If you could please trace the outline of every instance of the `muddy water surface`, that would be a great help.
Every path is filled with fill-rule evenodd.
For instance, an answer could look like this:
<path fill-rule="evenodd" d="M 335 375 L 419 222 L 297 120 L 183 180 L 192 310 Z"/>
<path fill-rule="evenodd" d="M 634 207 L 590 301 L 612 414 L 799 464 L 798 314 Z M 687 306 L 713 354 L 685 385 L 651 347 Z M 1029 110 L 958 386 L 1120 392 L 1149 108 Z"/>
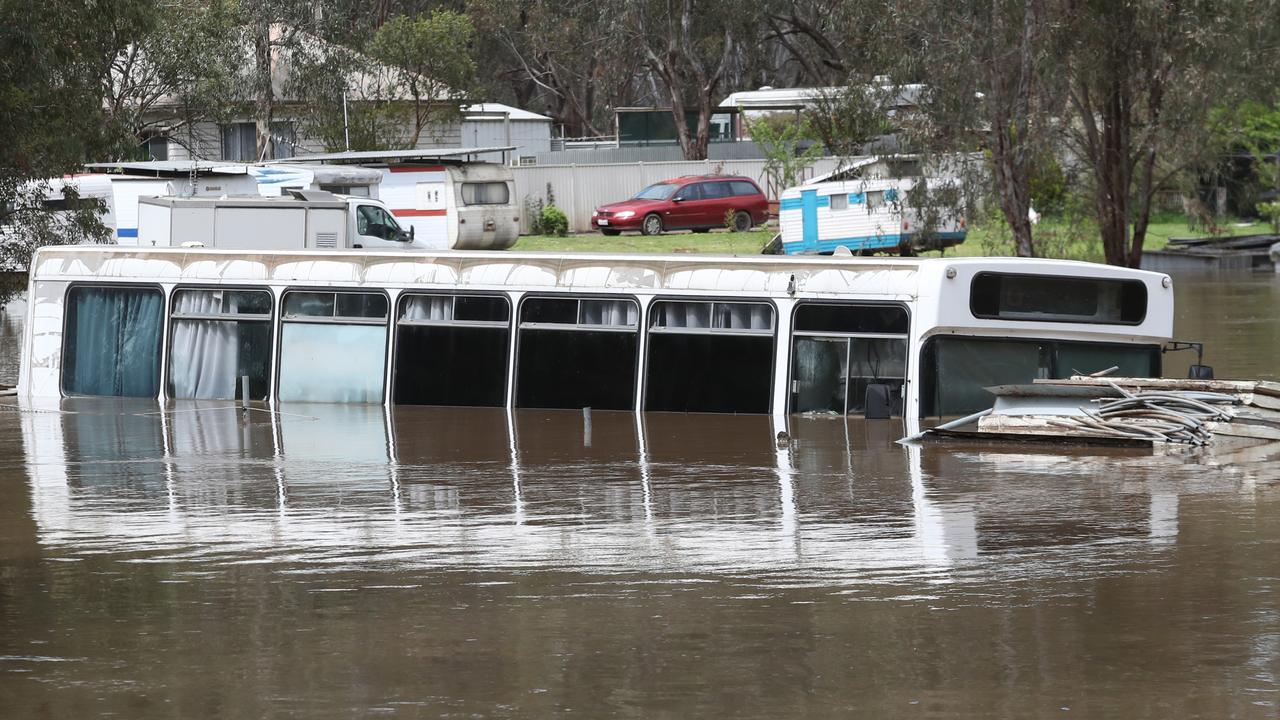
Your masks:
<path fill-rule="evenodd" d="M 794 418 L 790 447 L 776 448 L 768 418 L 596 413 L 589 439 L 578 413 L 294 406 L 277 415 L 202 405 L 79 400 L 28 409 L 0 404 L 0 705 L 2 717 L 802 717 L 1276 717 L 1280 712 L 1280 475 L 1269 451 L 1187 460 L 1130 452 L 1020 452 L 998 447 L 898 447 L 893 423 Z M 1230 282 L 1180 280 L 1179 335 L 1207 341 L 1220 375 L 1278 376 L 1277 283 L 1248 275 Z M 0 315 L 0 384 L 16 378 L 16 321 Z M 1169 356 L 1171 375 L 1192 358 Z"/>

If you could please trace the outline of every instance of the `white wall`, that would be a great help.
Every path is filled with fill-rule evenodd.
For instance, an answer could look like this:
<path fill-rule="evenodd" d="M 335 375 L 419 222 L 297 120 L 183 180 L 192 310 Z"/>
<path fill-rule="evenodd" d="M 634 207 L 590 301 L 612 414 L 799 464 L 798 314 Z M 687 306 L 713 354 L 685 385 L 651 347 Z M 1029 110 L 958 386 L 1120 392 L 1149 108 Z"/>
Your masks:
<path fill-rule="evenodd" d="M 771 193 L 764 176 L 765 160 L 708 160 L 644 163 L 519 166 L 512 168 L 515 181 L 516 200 L 521 207 L 523 233 L 530 232 L 531 219 L 527 204 L 540 200 L 547 201 L 547 188 L 550 183 L 555 204 L 568 215 L 570 232 L 584 232 L 590 230 L 590 215 L 597 206 L 630 198 L 645 186 L 674 177 L 716 173 L 751 177 L 775 201 L 777 193 Z M 818 158 L 805 177 L 835 170 L 837 160 L 830 158 Z"/>
<path fill-rule="evenodd" d="M 512 145 L 518 148 L 509 154 L 510 158 L 549 152 L 551 144 L 551 121 L 513 120 L 509 124 L 500 118 L 464 119 L 461 126 L 461 147 L 491 147 Z M 501 154 L 491 157 L 480 157 L 484 161 L 503 162 Z"/>

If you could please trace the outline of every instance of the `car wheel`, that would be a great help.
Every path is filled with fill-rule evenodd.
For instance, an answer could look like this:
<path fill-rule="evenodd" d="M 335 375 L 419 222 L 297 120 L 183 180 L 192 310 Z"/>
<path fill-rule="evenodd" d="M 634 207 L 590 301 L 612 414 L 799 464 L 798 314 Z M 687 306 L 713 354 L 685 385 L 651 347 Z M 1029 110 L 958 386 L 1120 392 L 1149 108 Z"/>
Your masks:
<path fill-rule="evenodd" d="M 749 213 L 742 211 L 738 211 L 733 218 L 732 229 L 736 232 L 745 232 L 750 230 L 752 226 L 752 219 Z"/>
<path fill-rule="evenodd" d="M 613 229 L 601 229 L 600 232 L 605 236 L 618 236 L 621 231 Z"/>
<path fill-rule="evenodd" d="M 663 231 L 663 226 L 662 219 L 656 214 L 650 214 L 643 219 L 641 229 L 642 234 L 649 236 L 661 234 Z"/>

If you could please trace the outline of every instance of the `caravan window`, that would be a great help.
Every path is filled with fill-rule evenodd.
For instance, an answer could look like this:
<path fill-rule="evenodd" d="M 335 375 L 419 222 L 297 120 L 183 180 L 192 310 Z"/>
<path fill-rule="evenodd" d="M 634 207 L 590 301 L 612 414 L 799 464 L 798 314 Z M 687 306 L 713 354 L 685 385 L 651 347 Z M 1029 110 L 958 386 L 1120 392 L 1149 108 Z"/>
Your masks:
<path fill-rule="evenodd" d="M 896 305 L 837 305 L 805 303 L 797 306 L 794 325 L 791 383 L 791 408 L 793 412 L 828 412 L 842 414 L 863 411 L 868 388 L 871 384 L 888 385 L 900 409 L 906 369 L 908 318 L 906 308 Z"/>
<path fill-rule="evenodd" d="M 73 395 L 135 397 L 156 397 L 159 393 L 161 336 L 163 324 L 163 297 L 160 289 L 109 287 L 73 287 L 68 291 L 66 303 L 66 326 L 64 334 L 62 378 L 64 392 Z"/>
<path fill-rule="evenodd" d="M 521 304 L 516 385 L 516 405 L 520 407 L 551 408 L 585 408 L 627 410 L 634 409 L 639 335 L 639 306 L 632 298 L 529 298 Z"/>
<path fill-rule="evenodd" d="M 775 313 L 771 304 L 760 302 L 728 302 L 665 300 L 654 302 L 650 317 L 646 379 L 645 409 L 652 411 L 749 413 L 765 413 L 769 407 L 775 340 Z"/>
<path fill-rule="evenodd" d="M 401 404 L 501 407 L 505 405 L 510 329 L 510 304 L 505 296 L 406 295 L 400 303 L 394 364 L 395 371 L 394 401 Z"/>
<path fill-rule="evenodd" d="M 318 186 L 320 190 L 340 195 L 356 196 L 361 197 L 370 197 L 370 187 L 367 185 L 344 185 L 322 184 Z"/>
<path fill-rule="evenodd" d="M 865 199 L 868 213 L 873 213 L 885 205 L 885 191 L 869 191 L 865 193 Z"/>
<path fill-rule="evenodd" d="M 285 294 L 281 334 L 279 399 L 283 401 L 314 402 L 381 403 L 384 384 L 388 305 L 387 297 L 381 293 L 289 291 Z"/>
<path fill-rule="evenodd" d="M 840 211 L 847 210 L 849 206 L 849 194 L 841 193 L 829 196 L 830 198 L 830 209 L 833 211 Z"/>
<path fill-rule="evenodd" d="M 180 289 L 174 293 L 169 361 L 169 389 L 172 397 L 182 399 L 232 399 L 238 397 L 241 376 L 248 376 L 250 398 L 264 400 L 269 392 L 269 371 L 271 352 L 271 294 L 264 290 Z"/>
<path fill-rule="evenodd" d="M 495 181 L 493 182 L 464 182 L 461 186 L 462 201 L 466 205 L 507 205 L 510 199 L 507 182 Z"/>

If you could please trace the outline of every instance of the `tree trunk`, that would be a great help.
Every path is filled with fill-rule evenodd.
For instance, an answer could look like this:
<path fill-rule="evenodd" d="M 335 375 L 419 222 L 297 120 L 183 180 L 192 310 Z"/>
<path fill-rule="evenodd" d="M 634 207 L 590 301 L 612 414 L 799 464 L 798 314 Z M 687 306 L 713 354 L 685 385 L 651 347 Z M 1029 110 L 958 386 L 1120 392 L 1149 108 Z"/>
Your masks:
<path fill-rule="evenodd" d="M 1097 195 L 1099 224 L 1105 259 L 1108 264 L 1124 266 L 1130 264 L 1129 227 L 1129 193 L 1131 185 L 1131 176 L 1129 164 L 1129 102 L 1126 90 L 1119 82 L 1114 82 L 1102 107 L 1102 140 L 1098 176 L 1098 191 Z"/>
<path fill-rule="evenodd" d="M 265 22 L 260 24 L 254 35 L 256 99 L 255 105 L 256 147 L 255 151 L 258 161 L 270 157 L 272 149 L 271 126 L 274 107 L 274 97 L 272 79 L 272 52 L 271 23 Z"/>

